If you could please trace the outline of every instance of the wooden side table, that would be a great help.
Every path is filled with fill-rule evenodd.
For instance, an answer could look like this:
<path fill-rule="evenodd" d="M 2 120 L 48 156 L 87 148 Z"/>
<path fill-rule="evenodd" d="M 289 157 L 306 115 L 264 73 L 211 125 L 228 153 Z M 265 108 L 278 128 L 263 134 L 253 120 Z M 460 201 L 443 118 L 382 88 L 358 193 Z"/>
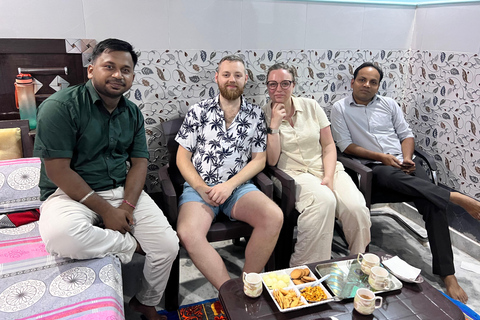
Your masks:
<path fill-rule="evenodd" d="M 382 307 L 374 311 L 373 315 L 363 316 L 353 309 L 353 298 L 337 302 L 332 302 L 302 309 L 283 313 L 279 311 L 265 288 L 260 298 L 253 299 L 246 296 L 243 291 L 243 285 L 242 278 L 228 280 L 219 290 L 219 299 L 228 318 L 232 320 L 259 319 L 265 320 L 274 319 L 330 319 L 334 317 L 339 320 L 366 319 L 445 319 L 465 320 L 464 314 L 460 309 L 426 281 L 420 284 L 403 283 L 403 289 L 379 294 L 384 299 Z M 318 276 L 315 267 L 320 263 L 314 263 L 307 266 Z M 351 256 L 324 262 L 338 261 L 357 258 L 356 256 Z"/>

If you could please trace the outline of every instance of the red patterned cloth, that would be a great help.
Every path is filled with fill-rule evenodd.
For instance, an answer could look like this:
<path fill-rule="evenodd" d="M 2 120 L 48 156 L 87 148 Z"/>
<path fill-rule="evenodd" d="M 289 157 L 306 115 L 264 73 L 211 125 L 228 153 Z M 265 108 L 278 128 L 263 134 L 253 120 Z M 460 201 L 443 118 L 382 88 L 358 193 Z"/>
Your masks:
<path fill-rule="evenodd" d="M 202 303 L 197 304 L 183 307 L 180 307 L 179 312 L 178 310 L 180 320 L 200 320 L 198 319 L 207 320 L 207 319 L 214 320 L 227 320 L 221 304 L 217 298 L 212 300 L 208 300 Z"/>
<path fill-rule="evenodd" d="M 167 312 L 166 310 L 162 310 L 158 312 L 161 315 L 166 315 L 168 320 L 225 320 L 227 319 L 222 306 L 218 299 L 212 299 L 204 301 L 197 303 L 188 305 L 180 306 L 179 310 Z"/>
<path fill-rule="evenodd" d="M 30 210 L 19 212 L 5 214 L 0 216 L 0 228 L 12 228 L 20 226 L 31 222 L 38 221 L 40 213 L 38 208 Z"/>

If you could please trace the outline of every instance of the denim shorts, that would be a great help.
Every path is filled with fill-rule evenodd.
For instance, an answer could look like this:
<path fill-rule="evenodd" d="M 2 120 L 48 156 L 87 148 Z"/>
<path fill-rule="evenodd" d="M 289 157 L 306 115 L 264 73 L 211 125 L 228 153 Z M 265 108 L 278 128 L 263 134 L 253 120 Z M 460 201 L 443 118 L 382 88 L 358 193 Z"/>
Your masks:
<path fill-rule="evenodd" d="M 235 204 L 241 197 L 249 192 L 254 191 L 260 191 L 251 181 L 247 181 L 247 182 L 237 187 L 227 199 L 224 203 L 217 207 L 212 206 L 205 202 L 195 189 L 190 186 L 187 182 L 185 182 L 183 192 L 179 199 L 179 207 L 187 202 L 199 202 L 206 205 L 212 209 L 215 219 L 221 210 L 230 220 L 235 221 L 235 219 L 231 218 L 231 213 L 232 209 Z"/>

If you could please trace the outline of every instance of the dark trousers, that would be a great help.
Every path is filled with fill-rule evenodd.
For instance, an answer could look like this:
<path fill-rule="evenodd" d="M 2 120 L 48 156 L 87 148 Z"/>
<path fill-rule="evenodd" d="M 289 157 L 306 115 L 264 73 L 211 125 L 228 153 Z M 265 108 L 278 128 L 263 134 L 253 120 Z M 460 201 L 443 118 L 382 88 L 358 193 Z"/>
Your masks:
<path fill-rule="evenodd" d="M 399 169 L 389 166 L 373 164 L 368 165 L 373 170 L 372 197 L 372 203 L 387 202 L 398 202 L 402 201 L 413 202 L 420 214 L 422 214 L 425 224 L 433 258 L 432 265 L 434 273 L 441 276 L 447 276 L 455 273 L 452 248 L 447 217 L 447 212 L 449 209 L 450 192 L 432 183 L 429 179 L 427 173 L 415 158 L 416 168 L 414 174 L 410 175 L 406 174 Z"/>

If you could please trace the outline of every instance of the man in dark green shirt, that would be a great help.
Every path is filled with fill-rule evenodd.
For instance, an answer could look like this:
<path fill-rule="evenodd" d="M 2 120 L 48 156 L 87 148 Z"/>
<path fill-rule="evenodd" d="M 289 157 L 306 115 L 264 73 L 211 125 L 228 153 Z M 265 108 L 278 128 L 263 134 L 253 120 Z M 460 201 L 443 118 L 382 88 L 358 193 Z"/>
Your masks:
<path fill-rule="evenodd" d="M 40 181 L 41 197 L 45 201 L 42 206 L 39 224 L 41 236 L 45 243 L 47 251 L 54 255 L 79 259 L 99 258 L 113 253 L 124 263 L 128 263 L 132 258 L 134 252 L 147 253 L 141 290 L 129 303 L 130 307 L 142 313 L 149 319 L 162 319 L 156 312 L 155 307 L 160 301 L 166 285 L 172 264 L 178 252 L 178 239 L 162 212 L 143 190 L 146 177 L 149 153 L 147 149 L 143 117 L 139 109 L 122 95 L 132 86 L 137 56 L 129 43 L 115 39 L 108 39 L 101 42 L 95 47 L 88 70 L 89 81 L 85 84 L 61 90 L 43 102 L 38 108 L 37 121 L 37 131 L 34 154 L 42 158 L 42 169 Z"/>

